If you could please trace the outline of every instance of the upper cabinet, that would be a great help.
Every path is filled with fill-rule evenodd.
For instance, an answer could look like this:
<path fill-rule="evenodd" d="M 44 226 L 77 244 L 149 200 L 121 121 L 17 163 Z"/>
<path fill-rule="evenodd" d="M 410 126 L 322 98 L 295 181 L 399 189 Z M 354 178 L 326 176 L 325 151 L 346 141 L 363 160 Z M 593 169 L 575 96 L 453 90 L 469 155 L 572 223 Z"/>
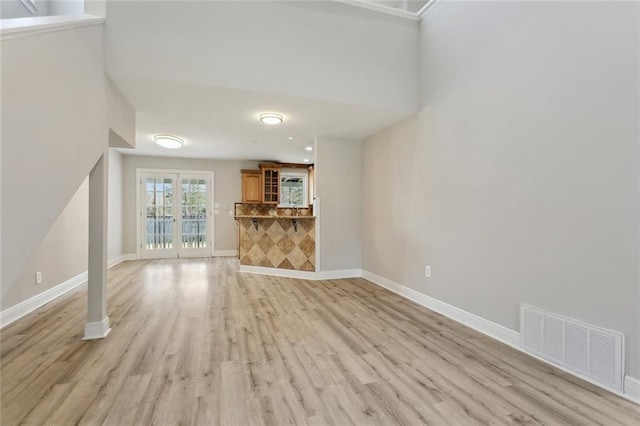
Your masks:
<path fill-rule="evenodd" d="M 262 193 L 261 186 L 262 174 L 260 170 L 242 170 L 242 203 L 253 203 L 257 204 L 262 203 Z"/>
<path fill-rule="evenodd" d="M 313 204 L 314 192 L 314 179 L 315 175 L 313 165 L 284 163 L 261 163 L 257 170 L 241 170 L 242 176 L 242 202 L 248 204 L 270 204 L 285 207 L 295 206 L 300 207 Z"/>
<path fill-rule="evenodd" d="M 273 164 L 260 164 L 260 168 L 262 173 L 262 203 L 267 204 L 279 204 L 280 184 L 280 166 Z"/>

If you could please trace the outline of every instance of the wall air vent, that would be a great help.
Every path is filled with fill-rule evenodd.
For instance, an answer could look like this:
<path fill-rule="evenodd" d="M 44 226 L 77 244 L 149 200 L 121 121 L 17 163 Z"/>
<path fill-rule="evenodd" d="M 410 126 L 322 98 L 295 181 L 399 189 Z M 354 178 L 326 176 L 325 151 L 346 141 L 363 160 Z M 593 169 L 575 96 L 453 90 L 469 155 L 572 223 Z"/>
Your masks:
<path fill-rule="evenodd" d="M 618 332 L 604 329 L 572 319 L 549 313 L 527 305 L 520 304 L 520 318 L 521 344 L 526 351 L 546 359 L 551 362 L 592 380 L 604 386 L 622 392 L 624 375 L 624 335 Z"/>

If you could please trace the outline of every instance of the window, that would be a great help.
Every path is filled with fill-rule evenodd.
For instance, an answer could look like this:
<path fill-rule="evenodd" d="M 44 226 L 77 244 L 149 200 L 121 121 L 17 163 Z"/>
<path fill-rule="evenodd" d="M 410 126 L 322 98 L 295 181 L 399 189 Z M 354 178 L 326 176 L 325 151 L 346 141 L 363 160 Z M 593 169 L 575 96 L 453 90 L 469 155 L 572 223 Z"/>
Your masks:
<path fill-rule="evenodd" d="M 302 207 L 306 207 L 308 203 L 307 200 L 307 173 L 295 172 L 287 172 L 283 171 L 281 174 L 280 191 L 280 207 L 290 207 L 295 206 Z"/>

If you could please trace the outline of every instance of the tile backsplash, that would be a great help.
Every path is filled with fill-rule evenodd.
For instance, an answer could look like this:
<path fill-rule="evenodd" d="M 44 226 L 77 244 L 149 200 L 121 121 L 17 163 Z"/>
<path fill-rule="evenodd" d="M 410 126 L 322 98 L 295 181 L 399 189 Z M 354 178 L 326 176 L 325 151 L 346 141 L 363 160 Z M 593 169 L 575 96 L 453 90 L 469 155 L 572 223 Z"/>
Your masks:
<path fill-rule="evenodd" d="M 297 231 L 294 226 L 291 218 L 259 218 L 257 229 L 251 218 L 238 218 L 239 232 L 239 255 L 241 265 L 257 266 L 306 271 L 315 271 L 315 218 L 306 217 L 302 216 L 297 220 Z M 249 214 L 263 215 L 254 212 Z"/>

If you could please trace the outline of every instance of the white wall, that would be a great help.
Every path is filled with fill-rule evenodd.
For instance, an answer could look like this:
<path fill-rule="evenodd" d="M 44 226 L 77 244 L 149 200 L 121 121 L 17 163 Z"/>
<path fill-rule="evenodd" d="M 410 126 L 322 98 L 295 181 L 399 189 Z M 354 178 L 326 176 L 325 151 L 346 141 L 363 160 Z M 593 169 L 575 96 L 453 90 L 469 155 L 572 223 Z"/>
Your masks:
<path fill-rule="evenodd" d="M 49 0 L 49 15 L 82 15 L 84 12 L 84 0 Z"/>
<path fill-rule="evenodd" d="M 106 106 L 107 120 L 110 131 L 109 134 L 109 146 L 120 148 L 135 148 L 136 124 L 136 112 L 118 88 L 110 79 L 106 78 Z"/>
<path fill-rule="evenodd" d="M 109 202 L 108 211 L 108 259 L 112 260 L 124 254 L 123 247 L 123 155 L 113 149 L 109 149 L 109 193 L 108 198 Z"/>
<path fill-rule="evenodd" d="M 39 10 L 35 14 L 31 14 L 18 0 L 0 0 L 0 19 L 7 19 L 40 16 L 67 15 L 82 15 L 84 12 L 84 0 L 35 0 L 35 3 Z"/>
<path fill-rule="evenodd" d="M 320 209 L 314 212 L 319 216 L 316 223 L 319 243 L 319 256 L 318 271 L 348 270 L 361 268 L 362 252 L 362 175 L 362 141 L 327 138 L 317 138 L 315 145 L 315 178 L 316 196 L 320 201 Z"/>
<path fill-rule="evenodd" d="M 418 105 L 418 63 L 417 58 L 418 22 L 393 17 L 335 2 L 256 2 L 222 1 L 200 2 L 166 1 L 150 3 L 145 1 L 107 2 L 106 43 L 107 70 L 110 75 L 129 74 L 167 80 L 242 89 L 304 98 L 325 100 L 357 105 L 367 105 L 394 109 L 415 111 Z"/>
<path fill-rule="evenodd" d="M 35 2 L 39 10 L 33 14 L 17 0 L 0 0 L 0 19 L 9 19 L 30 17 L 43 16 L 50 15 L 49 8 L 50 0 L 36 0 Z"/>
<path fill-rule="evenodd" d="M 97 25 L 2 40 L 1 82 L 2 100 L 1 120 L 2 156 L 2 286 L 12 284 L 102 153 L 106 150 L 108 133 L 105 108 L 105 85 L 102 40 L 102 25 Z"/>
<path fill-rule="evenodd" d="M 85 179 L 55 222 L 35 251 L 29 258 L 16 279 L 12 282 L 1 287 L 0 310 L 5 310 L 59 284 L 87 271 L 88 247 L 88 179 Z M 36 284 L 35 275 L 38 270 L 42 273 L 42 284 Z"/>
<path fill-rule="evenodd" d="M 427 183 L 423 181 L 417 176 L 418 170 L 424 167 L 425 158 L 417 155 L 416 149 L 417 139 L 417 121 L 415 117 L 391 127 L 365 140 L 363 144 L 363 187 L 362 191 L 363 203 L 363 268 L 367 270 L 400 283 L 411 283 L 424 268 L 423 261 L 409 260 L 409 256 L 418 249 L 417 245 L 426 245 L 427 237 L 424 233 L 424 221 L 428 220 L 421 202 L 423 197 L 422 192 Z"/>
<path fill-rule="evenodd" d="M 364 146 L 364 251 L 363 268 L 512 329 L 518 331 L 518 304 L 523 302 L 627 334 L 627 374 L 640 377 L 639 184 L 638 144 L 640 7 L 639 3 L 539 2 L 458 2 L 440 1 L 421 23 L 422 110 L 417 116 L 366 139 Z M 424 278 L 424 265 L 432 265 L 432 279 Z"/>
<path fill-rule="evenodd" d="M 125 155 L 123 162 L 123 248 L 124 254 L 133 254 L 137 252 L 136 245 L 136 169 L 194 170 L 199 171 L 214 171 L 214 203 L 220 203 L 220 214 L 214 216 L 214 247 L 215 251 L 226 250 L 237 250 L 237 225 L 235 219 L 224 210 L 225 206 L 233 212 L 234 203 L 242 201 L 241 184 L 241 169 L 257 169 L 257 163 L 253 161 L 236 161 L 158 157 Z"/>

